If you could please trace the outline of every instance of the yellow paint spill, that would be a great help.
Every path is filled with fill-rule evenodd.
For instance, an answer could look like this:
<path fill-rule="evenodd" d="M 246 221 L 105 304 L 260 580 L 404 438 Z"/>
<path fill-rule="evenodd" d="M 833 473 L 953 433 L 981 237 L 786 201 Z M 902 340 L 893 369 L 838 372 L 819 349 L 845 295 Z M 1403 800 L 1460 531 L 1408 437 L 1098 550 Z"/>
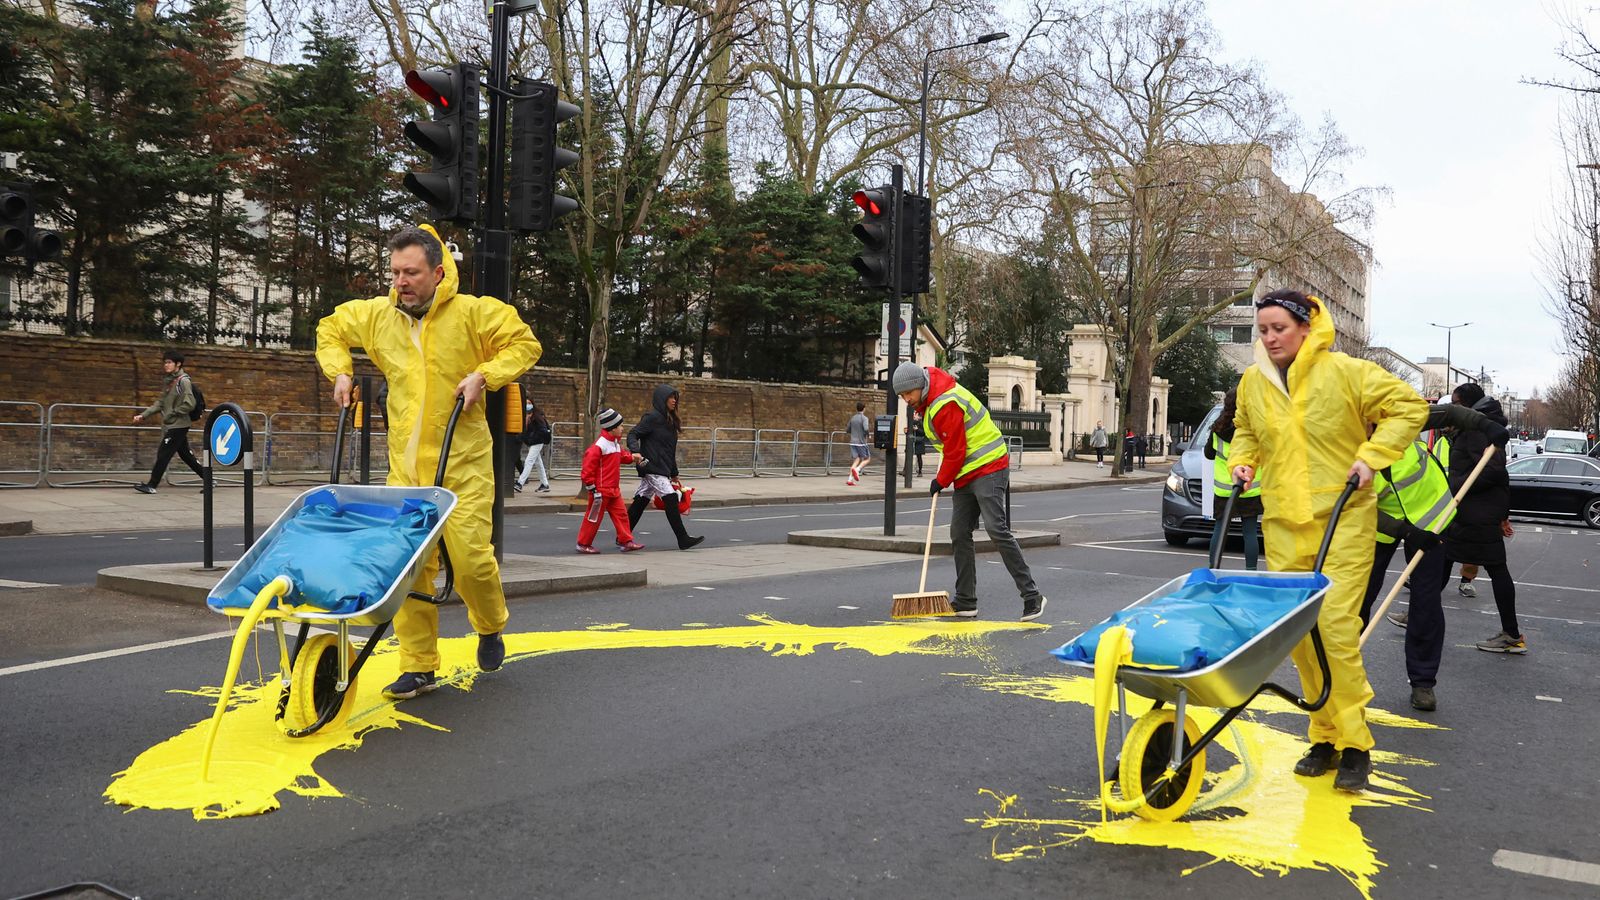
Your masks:
<path fill-rule="evenodd" d="M 114 803 L 141 809 L 190 809 L 198 820 L 259 814 L 278 808 L 280 793 L 286 790 L 305 796 L 340 797 L 342 792 L 316 773 L 314 763 L 326 751 L 358 748 L 368 733 L 409 723 L 443 730 L 381 697 L 381 688 L 399 676 L 396 647 L 390 640 L 370 657 L 357 681 L 352 714 L 344 725 L 298 739 L 283 737 L 272 720 L 279 689 L 276 679 L 237 687 L 220 726 L 210 780 L 199 777 L 207 720 L 141 753 L 129 768 L 117 774 L 104 795 Z M 507 662 L 564 652 L 650 648 L 758 648 L 773 655 L 808 655 L 824 645 L 882 656 L 894 654 L 969 656 L 985 652 L 984 636 L 995 632 L 1035 630 L 1045 627 L 1028 623 L 935 620 L 899 622 L 850 627 L 823 627 L 781 622 L 765 616 L 750 616 L 753 625 L 672 630 L 631 629 L 620 623 L 561 632 L 506 634 Z M 441 677 L 452 687 L 468 691 L 476 677 L 476 637 L 440 639 Z M 218 688 L 186 692 L 216 698 Z"/>
<path fill-rule="evenodd" d="M 1211 861 L 1183 870 L 1184 876 L 1215 862 L 1230 862 L 1258 875 L 1303 870 L 1338 872 L 1370 900 L 1374 877 L 1384 865 L 1352 817 L 1356 808 L 1387 807 L 1422 810 L 1428 798 L 1406 786 L 1404 778 L 1391 771 L 1396 766 L 1432 765 L 1428 761 L 1376 750 L 1370 789 L 1358 795 L 1333 790 L 1332 775 L 1309 780 L 1292 775 L 1293 765 L 1306 749 L 1302 728 L 1293 733 L 1269 726 L 1258 717 L 1264 713 L 1299 711 L 1279 698 L 1261 697 L 1212 744 L 1233 753 L 1237 763 L 1224 771 L 1208 773 L 1206 788 L 1185 820 L 1163 824 L 1126 816 L 1101 823 L 1098 794 L 1090 784 L 1074 796 L 1065 791 L 1056 802 L 1080 810 L 1078 815 L 1033 815 L 1023 808 L 1018 795 L 988 790 L 981 791 L 994 802 L 994 810 L 967 821 L 997 832 L 991 841 L 993 858 L 1008 861 L 1034 856 L 1086 839 L 1099 843 L 1159 847 L 1210 855 Z M 969 675 L 970 681 L 983 689 L 1049 701 L 1093 705 L 1093 684 L 1090 678 L 1074 676 L 1033 677 Z M 1394 727 L 1437 728 L 1430 724 L 1372 709 L 1368 722 Z M 1202 731 L 1214 724 L 1220 715 L 1212 709 L 1189 708 Z M 1129 695 L 1130 706 L 1136 713 L 1148 709 L 1149 701 Z M 1092 757 L 1085 741 L 1084 760 Z M 1208 754 L 1214 763 L 1221 755 Z"/>

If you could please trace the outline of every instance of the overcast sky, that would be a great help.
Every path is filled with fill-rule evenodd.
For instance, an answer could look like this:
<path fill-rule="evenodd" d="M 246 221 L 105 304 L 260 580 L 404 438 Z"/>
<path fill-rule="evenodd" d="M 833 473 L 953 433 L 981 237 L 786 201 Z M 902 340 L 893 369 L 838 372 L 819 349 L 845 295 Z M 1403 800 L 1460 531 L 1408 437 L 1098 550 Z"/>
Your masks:
<path fill-rule="evenodd" d="M 1558 366 L 1558 327 L 1544 312 L 1536 244 L 1563 161 L 1554 137 L 1558 91 L 1521 84 L 1521 78 L 1567 74 L 1553 53 L 1563 35 L 1547 3 L 1524 0 L 1329 0 L 1316 2 L 1211 0 L 1210 13 L 1229 60 L 1257 59 L 1272 86 L 1286 95 L 1297 115 L 1314 125 L 1327 111 L 1365 155 L 1352 168 L 1352 183 L 1388 185 L 1393 197 L 1380 208 L 1372 237 L 1377 261 L 1371 286 L 1373 340 L 1416 362 L 1446 353 L 1446 332 L 1429 324 L 1475 323 L 1455 331 L 1452 362 L 1461 369 L 1487 368 L 1499 384 L 1523 396 L 1552 382 Z"/>

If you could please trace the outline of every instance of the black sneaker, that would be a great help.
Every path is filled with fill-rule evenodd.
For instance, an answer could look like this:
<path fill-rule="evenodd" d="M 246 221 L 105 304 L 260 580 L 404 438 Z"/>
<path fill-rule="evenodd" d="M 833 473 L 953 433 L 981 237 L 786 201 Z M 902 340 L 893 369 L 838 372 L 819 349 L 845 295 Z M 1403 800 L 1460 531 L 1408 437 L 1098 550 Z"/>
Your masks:
<path fill-rule="evenodd" d="M 1339 755 L 1332 743 L 1320 742 L 1312 745 L 1294 767 L 1295 774 L 1305 777 L 1318 777 L 1326 773 L 1332 765 L 1335 758 Z"/>
<path fill-rule="evenodd" d="M 1032 600 L 1025 600 L 1022 614 L 1020 618 L 1021 621 L 1030 621 L 1038 618 L 1042 613 L 1044 607 L 1047 602 L 1047 598 L 1040 596 Z"/>
<path fill-rule="evenodd" d="M 1412 708 L 1422 711 L 1435 711 L 1437 706 L 1436 697 L 1432 686 L 1412 686 L 1410 704 Z"/>
<path fill-rule="evenodd" d="M 536 493 L 543 492 L 549 492 L 551 489 L 548 484 L 542 484 L 536 488 Z"/>
<path fill-rule="evenodd" d="M 134 490 L 144 494 L 153 495 L 157 493 L 157 489 L 147 483 L 140 483 L 134 486 Z"/>
<path fill-rule="evenodd" d="M 950 602 L 955 616 L 962 617 L 976 617 L 978 614 L 977 603 L 975 600 L 971 601 L 966 601 L 957 599 Z"/>
<path fill-rule="evenodd" d="M 1335 789 L 1348 792 L 1360 792 L 1368 786 L 1368 779 L 1371 769 L 1370 752 L 1351 748 L 1341 752 L 1340 762 L 1334 783 Z"/>
<path fill-rule="evenodd" d="M 431 692 L 437 689 L 438 685 L 434 672 L 406 672 L 394 682 L 383 689 L 383 696 L 392 699 L 407 699 L 415 697 L 420 694 Z"/>
<path fill-rule="evenodd" d="M 477 659 L 480 670 L 486 672 L 496 671 L 501 667 L 505 654 L 505 647 L 501 633 L 479 635 L 479 642 L 477 650 Z"/>
<path fill-rule="evenodd" d="M 679 546 L 680 550 L 686 550 L 691 549 L 706 540 L 704 536 L 689 536 L 679 542 Z"/>

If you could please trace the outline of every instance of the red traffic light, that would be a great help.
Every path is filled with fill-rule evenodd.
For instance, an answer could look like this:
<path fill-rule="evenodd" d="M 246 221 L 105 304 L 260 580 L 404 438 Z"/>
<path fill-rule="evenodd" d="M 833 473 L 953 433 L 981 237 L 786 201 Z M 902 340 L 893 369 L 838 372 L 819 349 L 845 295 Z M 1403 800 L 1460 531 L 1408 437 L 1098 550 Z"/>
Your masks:
<path fill-rule="evenodd" d="M 405 82 L 411 90 L 431 105 L 445 109 L 449 109 L 451 105 L 450 90 L 452 86 L 449 71 L 432 70 L 425 72 L 410 69 L 405 76 Z"/>
<path fill-rule="evenodd" d="M 883 209 L 880 200 L 880 195 L 878 191 L 858 190 L 852 196 L 852 201 L 868 215 L 873 216 L 883 216 Z"/>

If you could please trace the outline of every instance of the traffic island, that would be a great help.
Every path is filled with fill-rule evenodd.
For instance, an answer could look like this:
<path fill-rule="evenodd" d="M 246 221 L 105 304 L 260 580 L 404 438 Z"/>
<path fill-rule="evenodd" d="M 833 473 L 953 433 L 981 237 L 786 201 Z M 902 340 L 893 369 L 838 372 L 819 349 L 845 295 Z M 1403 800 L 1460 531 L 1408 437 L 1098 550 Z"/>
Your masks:
<path fill-rule="evenodd" d="M 501 563 L 502 582 L 508 599 L 608 588 L 642 586 L 648 583 L 646 566 L 620 556 L 613 560 L 586 560 L 581 564 L 511 553 Z M 96 585 L 104 589 L 168 600 L 204 604 L 207 596 L 235 561 L 222 561 L 217 568 L 208 571 L 195 562 L 115 567 L 99 570 Z"/>
<path fill-rule="evenodd" d="M 927 535 L 925 527 L 901 526 L 895 536 L 885 536 L 880 527 L 817 530 L 790 532 L 787 537 L 788 543 L 798 545 L 902 553 L 922 555 Z M 1022 548 L 1057 546 L 1061 545 L 1061 536 L 1058 532 L 1017 529 L 1012 533 Z M 952 556 L 949 526 L 935 526 L 931 549 L 932 555 Z M 974 550 L 979 553 L 996 551 L 995 544 L 981 528 L 974 535 Z"/>

